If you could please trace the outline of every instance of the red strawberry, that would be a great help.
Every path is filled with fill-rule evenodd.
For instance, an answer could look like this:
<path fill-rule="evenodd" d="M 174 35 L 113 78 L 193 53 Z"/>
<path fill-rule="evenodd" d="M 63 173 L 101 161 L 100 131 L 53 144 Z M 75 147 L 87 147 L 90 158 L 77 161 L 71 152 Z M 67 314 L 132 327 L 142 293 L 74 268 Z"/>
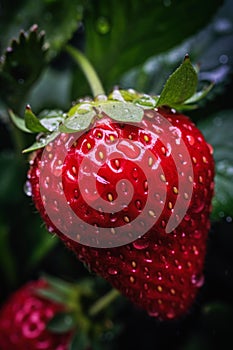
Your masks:
<path fill-rule="evenodd" d="M 211 148 L 189 118 L 168 108 L 150 109 L 144 108 L 142 121 L 137 123 L 119 123 L 109 118 L 106 113 L 102 113 L 102 118 L 95 118 L 90 128 L 83 133 L 61 134 L 44 148 L 36 152 L 31 162 L 28 178 L 35 204 L 50 232 L 54 232 L 76 253 L 78 258 L 89 265 L 90 269 L 102 276 L 137 305 L 143 308 L 151 315 L 163 320 L 176 318 L 185 313 L 191 306 L 200 287 L 203 283 L 203 269 L 205 257 L 207 236 L 210 226 L 209 217 L 213 192 L 214 165 Z"/>
<path fill-rule="evenodd" d="M 58 313 L 65 310 L 62 305 L 38 296 L 36 293 L 36 289 L 41 288 L 47 288 L 47 283 L 43 280 L 39 280 L 37 281 L 29 282 L 14 293 L 3 306 L 0 312 L 0 349 L 5 350 L 34 350 L 38 349 L 51 350 L 68 350 L 68 345 L 71 338 L 71 332 L 67 332 L 63 334 L 56 334 L 46 329 L 48 322 Z"/>

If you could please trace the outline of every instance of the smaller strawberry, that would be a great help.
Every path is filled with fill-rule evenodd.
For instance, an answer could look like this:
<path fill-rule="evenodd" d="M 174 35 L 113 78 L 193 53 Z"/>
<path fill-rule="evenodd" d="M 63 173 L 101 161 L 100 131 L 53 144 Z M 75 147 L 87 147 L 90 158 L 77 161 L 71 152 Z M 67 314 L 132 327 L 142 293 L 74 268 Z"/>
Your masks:
<path fill-rule="evenodd" d="M 68 331 L 60 334 L 54 333 L 46 328 L 48 323 L 57 314 L 65 311 L 64 305 L 47 299 L 38 295 L 36 292 L 37 289 L 45 289 L 49 286 L 46 281 L 40 278 L 38 281 L 31 281 L 23 286 L 13 294 L 3 306 L 0 312 L 0 349 L 5 350 L 34 350 L 38 349 L 49 350 L 68 350 L 68 345 L 72 336 L 72 331 Z"/>

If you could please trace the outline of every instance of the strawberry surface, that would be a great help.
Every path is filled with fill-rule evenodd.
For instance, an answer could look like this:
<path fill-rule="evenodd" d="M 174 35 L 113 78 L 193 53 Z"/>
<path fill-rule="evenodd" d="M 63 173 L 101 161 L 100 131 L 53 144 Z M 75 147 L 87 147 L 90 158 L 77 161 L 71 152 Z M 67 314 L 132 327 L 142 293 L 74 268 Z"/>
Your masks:
<path fill-rule="evenodd" d="M 41 288 L 46 288 L 47 284 L 44 280 L 35 281 L 29 282 L 13 293 L 3 306 L 0 312 L 0 349 L 5 350 L 38 350 L 42 349 L 47 350 L 68 350 L 68 345 L 72 334 L 69 332 L 62 334 L 56 334 L 46 329 L 48 322 L 59 312 L 64 311 L 64 307 L 60 304 L 54 302 L 40 297 L 36 293 L 36 289 Z"/>
<path fill-rule="evenodd" d="M 95 272 L 103 277 L 138 306 L 143 308 L 151 315 L 163 320 L 176 318 L 187 313 L 204 281 L 203 272 L 208 232 L 210 227 L 209 217 L 214 185 L 214 166 L 211 147 L 207 144 L 202 135 L 189 118 L 168 108 L 144 109 L 144 117 L 140 123 L 120 123 L 112 120 L 107 115 L 95 118 L 90 128 L 83 133 L 61 134 L 44 148 L 36 151 L 30 162 L 28 180 L 31 186 L 34 203 L 50 231 L 56 233 L 75 254 Z"/>

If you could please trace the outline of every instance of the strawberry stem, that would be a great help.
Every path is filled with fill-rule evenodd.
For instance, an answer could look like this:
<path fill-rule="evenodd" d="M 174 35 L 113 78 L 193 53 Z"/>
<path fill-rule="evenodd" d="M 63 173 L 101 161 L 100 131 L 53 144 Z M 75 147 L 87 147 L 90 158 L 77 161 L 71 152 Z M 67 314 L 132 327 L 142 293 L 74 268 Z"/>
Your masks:
<path fill-rule="evenodd" d="M 95 97 L 99 95 L 105 94 L 102 84 L 96 72 L 91 64 L 88 60 L 86 56 L 83 54 L 77 49 L 72 46 L 68 45 L 66 47 L 66 51 L 71 55 L 78 65 L 79 65 L 88 81 L 89 84 L 92 91 L 93 96 Z"/>
<path fill-rule="evenodd" d="M 107 307 L 113 301 L 119 296 L 121 295 L 119 291 L 115 289 L 112 289 L 111 291 L 106 294 L 98 300 L 90 307 L 89 311 L 89 315 L 93 317 L 94 316 L 95 316 L 101 311 Z"/>

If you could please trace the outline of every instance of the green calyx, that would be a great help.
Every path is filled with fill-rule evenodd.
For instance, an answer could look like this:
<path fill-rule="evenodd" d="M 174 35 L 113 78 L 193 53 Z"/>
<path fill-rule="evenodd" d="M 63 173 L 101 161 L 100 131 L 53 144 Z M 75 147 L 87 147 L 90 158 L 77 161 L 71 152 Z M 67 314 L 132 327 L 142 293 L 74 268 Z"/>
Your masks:
<path fill-rule="evenodd" d="M 118 290 L 113 289 L 108 292 L 102 297 L 96 301 L 96 293 L 93 280 L 86 278 L 81 280 L 77 283 L 68 282 L 52 276 L 45 275 L 41 277 L 46 283 L 45 287 L 35 288 L 34 293 L 39 297 L 48 300 L 53 303 L 59 304 L 64 307 L 62 310 L 56 313 L 46 326 L 49 332 L 56 334 L 63 334 L 68 332 L 72 333 L 72 337 L 69 349 L 85 349 L 95 340 L 101 337 L 105 332 L 114 331 L 115 325 L 109 320 L 109 312 L 107 307 L 117 298 L 121 295 Z M 83 348 L 80 344 L 85 345 Z"/>
<path fill-rule="evenodd" d="M 92 90 L 93 94 L 100 93 L 92 100 L 90 99 L 82 100 L 71 108 L 66 114 L 61 111 L 44 111 L 37 118 L 28 105 L 25 111 L 24 120 L 16 116 L 13 111 L 9 111 L 10 116 L 14 124 L 20 129 L 25 132 L 32 133 L 41 133 L 39 139 L 31 146 L 23 151 L 23 153 L 29 152 L 44 147 L 58 136 L 60 132 L 71 133 L 87 130 L 96 118 L 101 118 L 106 116 L 118 122 L 123 122 L 140 123 L 144 115 L 144 109 L 153 109 L 166 107 L 173 108 L 177 110 L 192 109 L 196 107 L 195 103 L 206 95 L 212 86 L 211 84 L 202 91 L 197 92 L 198 78 L 197 72 L 191 63 L 188 55 L 186 55 L 182 63 L 168 79 L 160 95 L 154 96 L 137 92 L 132 89 L 127 90 L 115 89 L 108 96 L 103 93 L 102 85 L 90 64 L 83 55 L 73 48 L 68 48 L 70 53 L 86 74 Z M 92 87 L 91 80 L 91 76 L 94 82 Z"/>

